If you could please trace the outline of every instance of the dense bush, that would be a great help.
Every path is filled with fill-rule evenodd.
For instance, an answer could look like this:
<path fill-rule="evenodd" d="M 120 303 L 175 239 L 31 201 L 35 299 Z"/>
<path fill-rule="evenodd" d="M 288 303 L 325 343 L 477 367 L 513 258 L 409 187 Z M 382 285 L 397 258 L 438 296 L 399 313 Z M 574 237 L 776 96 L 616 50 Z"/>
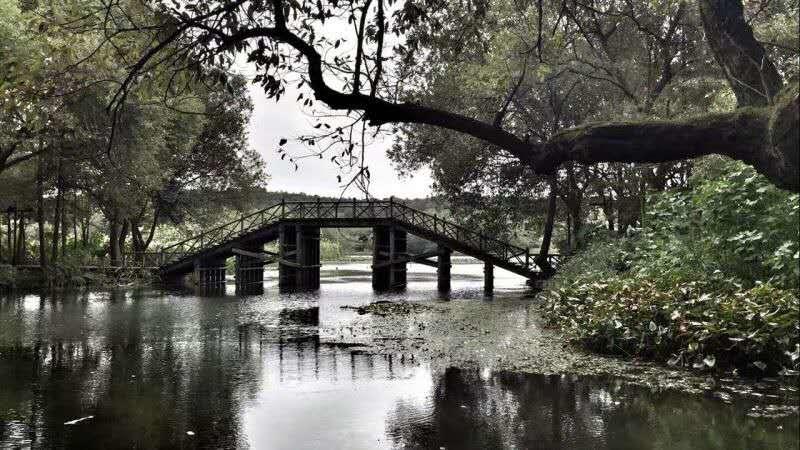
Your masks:
<path fill-rule="evenodd" d="M 588 249 L 568 263 L 543 294 L 545 316 L 551 324 L 561 326 L 576 339 L 593 350 L 654 359 L 676 365 L 686 365 L 698 368 L 731 367 L 754 373 L 771 373 L 797 370 L 800 365 L 800 332 L 798 244 L 798 196 L 778 190 L 750 169 L 740 164 L 715 159 L 700 166 L 691 191 L 662 193 L 648 203 L 643 230 L 632 236 L 617 239 L 597 234 Z"/>

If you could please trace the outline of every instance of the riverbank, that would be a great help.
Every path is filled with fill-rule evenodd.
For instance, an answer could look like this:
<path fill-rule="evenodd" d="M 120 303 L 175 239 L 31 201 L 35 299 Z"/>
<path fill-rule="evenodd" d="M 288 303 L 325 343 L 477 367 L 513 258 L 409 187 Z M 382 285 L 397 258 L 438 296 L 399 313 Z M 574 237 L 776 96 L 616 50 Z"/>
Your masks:
<path fill-rule="evenodd" d="M 48 266 L 44 269 L 38 266 L 22 266 L 0 265 L 0 289 L 10 290 L 15 289 L 28 290 L 51 289 L 73 289 L 88 288 L 101 289 L 124 288 L 153 285 L 159 281 L 156 273 L 147 268 L 108 267 L 104 266 L 88 267 L 58 264 Z"/>

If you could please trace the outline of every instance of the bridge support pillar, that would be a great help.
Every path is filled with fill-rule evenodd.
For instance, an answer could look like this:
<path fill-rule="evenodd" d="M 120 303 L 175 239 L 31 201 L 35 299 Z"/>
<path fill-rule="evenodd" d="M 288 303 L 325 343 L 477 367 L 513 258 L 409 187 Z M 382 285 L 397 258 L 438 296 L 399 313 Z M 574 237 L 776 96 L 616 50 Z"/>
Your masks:
<path fill-rule="evenodd" d="M 296 224 L 285 224 L 280 226 L 279 235 L 280 251 L 279 268 L 279 289 L 283 291 L 290 290 L 317 290 L 320 285 L 320 227 Z"/>
<path fill-rule="evenodd" d="M 242 254 L 236 254 L 235 259 L 235 277 L 237 293 L 248 294 L 254 294 L 263 293 L 264 269 L 265 264 L 263 259 Z M 256 253 L 263 253 L 263 246 L 259 245 L 251 245 L 242 249 Z"/>
<path fill-rule="evenodd" d="M 196 284 L 201 287 L 220 286 L 225 284 L 226 278 L 226 273 L 225 258 L 199 258 L 194 260 L 194 276 Z"/>
<path fill-rule="evenodd" d="M 437 282 L 438 290 L 442 292 L 448 292 L 451 288 L 451 256 L 452 250 L 444 245 L 439 244 L 438 247 Z"/>
<path fill-rule="evenodd" d="M 494 286 L 494 269 L 493 265 L 489 262 L 484 262 L 484 293 L 487 295 L 492 295 Z"/>
<path fill-rule="evenodd" d="M 407 283 L 406 262 L 392 262 L 407 256 L 407 234 L 405 230 L 392 226 L 377 226 L 373 228 L 374 239 L 372 279 L 373 289 L 380 291 L 405 288 Z M 381 264 L 389 261 L 391 264 Z"/>

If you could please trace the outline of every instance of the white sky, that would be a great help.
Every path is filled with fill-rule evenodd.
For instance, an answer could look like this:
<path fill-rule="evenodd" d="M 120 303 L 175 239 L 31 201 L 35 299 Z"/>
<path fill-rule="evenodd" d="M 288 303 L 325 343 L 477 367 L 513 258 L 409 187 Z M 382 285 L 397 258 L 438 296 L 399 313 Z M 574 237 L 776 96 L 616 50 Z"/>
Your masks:
<path fill-rule="evenodd" d="M 313 132 L 314 121 L 296 100 L 301 91 L 295 90 L 296 82 L 286 84 L 286 92 L 277 104 L 273 99 L 267 99 L 262 89 L 256 85 L 250 85 L 250 93 L 254 106 L 250 124 L 250 145 L 260 153 L 267 165 L 267 172 L 271 175 L 268 190 L 300 192 L 316 195 L 336 196 L 341 195 L 343 187 L 337 180 L 338 168 L 328 157 L 302 159 L 298 171 L 288 159 L 282 160 L 276 151 L 281 138 L 290 139 L 286 147 L 290 155 L 305 155 L 309 152 L 291 139 Z M 370 194 L 378 198 L 392 196 L 407 198 L 427 197 L 430 193 L 431 178 L 427 169 L 420 170 L 409 178 L 400 178 L 385 154 L 391 143 L 390 137 L 381 142 L 374 142 L 367 147 L 365 160 L 371 174 Z M 355 55 L 353 26 L 342 19 L 333 18 L 316 27 L 317 37 L 327 36 L 328 40 L 343 39 L 339 49 L 325 49 L 324 57 L 330 61 L 334 56 Z M 253 65 L 245 62 L 243 54 L 239 60 L 240 72 L 252 78 L 256 71 Z M 397 38 L 389 33 L 384 47 L 390 49 Z M 351 187 L 346 196 L 364 196 L 355 187 Z M 314 109 L 319 112 L 325 112 L 323 103 L 315 102 Z M 326 77 L 334 88 L 341 82 L 335 78 Z M 306 87 L 302 91 L 307 98 L 312 95 Z M 351 177 L 341 173 L 343 181 L 348 181 Z M 391 17 L 391 7 L 386 17 Z M 330 155 L 338 153 L 343 149 L 339 149 Z"/>
<path fill-rule="evenodd" d="M 308 153 L 291 139 L 313 131 L 313 121 L 295 100 L 297 96 L 297 92 L 287 92 L 278 103 L 271 99 L 267 99 L 259 85 L 250 85 L 250 93 L 254 106 L 249 129 L 249 145 L 261 154 L 267 166 L 267 171 L 271 177 L 267 187 L 270 191 L 281 191 L 302 192 L 314 195 L 339 196 L 342 192 L 342 185 L 337 181 L 338 167 L 328 159 L 308 158 L 301 160 L 299 170 L 295 171 L 294 165 L 287 159 L 282 161 L 277 151 L 279 140 L 284 137 L 290 139 L 286 147 L 289 153 L 302 154 Z M 420 170 L 410 178 L 400 178 L 386 155 L 386 149 L 391 145 L 391 139 L 369 145 L 365 156 L 371 175 L 370 194 L 379 198 L 391 196 L 410 198 L 424 197 L 430 195 L 431 180 L 427 169 Z M 349 197 L 364 195 L 352 187 L 345 196 Z M 350 179 L 343 174 L 343 181 Z"/>

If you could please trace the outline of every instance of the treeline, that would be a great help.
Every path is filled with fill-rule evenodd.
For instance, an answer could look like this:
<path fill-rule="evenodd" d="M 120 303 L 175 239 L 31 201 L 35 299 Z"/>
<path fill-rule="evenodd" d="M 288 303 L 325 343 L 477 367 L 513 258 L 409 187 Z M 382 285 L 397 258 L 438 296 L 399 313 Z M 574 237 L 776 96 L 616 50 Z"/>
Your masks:
<path fill-rule="evenodd" d="M 261 186 L 265 178 L 261 157 L 247 145 L 247 126 L 252 108 L 245 79 L 200 65 L 190 57 L 182 62 L 196 70 L 173 66 L 152 67 L 136 92 L 120 93 L 120 83 L 140 56 L 134 49 L 151 37 L 144 33 L 104 33 L 101 15 L 88 15 L 85 11 L 103 11 L 101 2 L 43 3 L 0 0 L 0 155 L 0 204 L 5 226 L 0 227 L 0 261 L 13 264 L 37 264 L 45 266 L 106 257 L 111 264 L 119 265 L 123 252 L 143 253 L 153 249 L 159 225 L 191 222 L 205 208 L 190 192 L 226 192 L 214 201 L 217 208 L 241 208 L 248 192 Z M 159 14 L 156 10 L 139 7 L 133 2 L 124 4 L 127 22 L 119 24 L 121 31 Z"/>

